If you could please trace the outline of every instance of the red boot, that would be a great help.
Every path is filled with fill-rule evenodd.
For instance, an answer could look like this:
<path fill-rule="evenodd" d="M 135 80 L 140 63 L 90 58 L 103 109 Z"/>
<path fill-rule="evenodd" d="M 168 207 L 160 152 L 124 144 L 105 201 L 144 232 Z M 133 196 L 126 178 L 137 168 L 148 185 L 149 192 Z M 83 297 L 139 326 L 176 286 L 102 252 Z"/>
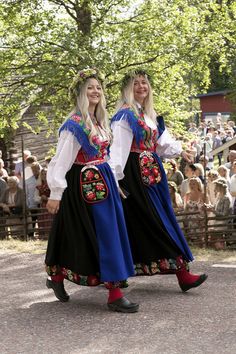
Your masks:
<path fill-rule="evenodd" d="M 178 279 L 179 285 L 182 291 L 186 292 L 187 291 L 192 288 L 197 287 L 200 285 L 207 279 L 207 275 L 205 274 L 198 275 L 192 274 L 186 269 L 186 263 L 183 259 L 181 255 L 180 257 L 177 258 L 177 263 L 179 268 L 176 273 L 176 275 Z"/>

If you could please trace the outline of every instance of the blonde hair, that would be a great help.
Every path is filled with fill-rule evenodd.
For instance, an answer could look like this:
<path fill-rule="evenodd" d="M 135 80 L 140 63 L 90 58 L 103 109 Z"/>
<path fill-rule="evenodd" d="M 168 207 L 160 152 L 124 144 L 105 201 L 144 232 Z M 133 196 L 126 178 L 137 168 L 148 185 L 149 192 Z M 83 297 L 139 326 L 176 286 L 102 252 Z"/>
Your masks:
<path fill-rule="evenodd" d="M 198 163 L 194 163 L 195 168 L 196 166 L 195 174 L 197 169 L 200 173 L 199 175 L 203 177 L 204 175 L 204 169 L 202 165 L 203 164 Z"/>
<path fill-rule="evenodd" d="M 189 180 L 189 189 L 191 189 L 190 186 L 190 182 L 192 181 L 196 181 L 198 185 L 198 191 L 203 192 L 203 185 L 199 177 L 191 177 Z"/>
<path fill-rule="evenodd" d="M 96 118 L 100 125 L 104 130 L 104 132 L 108 140 L 111 140 L 111 134 L 108 122 L 108 117 L 106 109 L 106 102 L 102 86 L 96 77 L 91 77 L 84 81 L 80 86 L 78 95 L 76 99 L 76 104 L 73 110 L 70 112 L 69 117 L 75 113 L 80 112 L 86 126 L 90 131 L 89 136 L 89 140 L 92 145 L 93 143 L 93 137 L 98 134 L 95 128 L 91 118 L 88 111 L 89 105 L 89 101 L 87 95 L 87 90 L 90 83 L 90 79 L 95 79 L 101 86 L 101 98 L 96 106 L 95 110 Z"/>
<path fill-rule="evenodd" d="M 226 166 L 222 165 L 220 165 L 217 170 L 220 175 L 220 170 L 222 170 L 226 173 L 224 173 L 224 176 L 227 180 L 229 177 L 229 170 Z"/>
<path fill-rule="evenodd" d="M 212 183 L 216 184 L 214 185 L 217 186 L 218 190 L 221 189 L 219 190 L 223 191 L 224 195 L 226 195 L 228 191 L 228 189 L 227 180 L 225 178 L 221 177 L 219 178 Z"/>
<path fill-rule="evenodd" d="M 117 104 L 116 108 L 116 112 L 117 112 L 126 104 L 132 108 L 138 116 L 138 113 L 139 115 L 133 91 L 135 79 L 138 77 L 144 77 L 147 83 L 149 88 L 149 92 L 147 97 L 145 98 L 144 103 L 144 111 L 156 124 L 156 117 L 157 115 L 154 109 L 153 104 L 153 93 L 152 88 L 147 76 L 140 74 L 135 75 L 137 76 L 130 77 L 130 78 L 125 86 L 123 86 L 121 92 L 121 96 Z"/>
<path fill-rule="evenodd" d="M 10 176 L 9 178 L 8 176 L 7 183 L 12 182 L 13 182 L 17 187 L 19 183 L 19 179 L 15 176 Z"/>

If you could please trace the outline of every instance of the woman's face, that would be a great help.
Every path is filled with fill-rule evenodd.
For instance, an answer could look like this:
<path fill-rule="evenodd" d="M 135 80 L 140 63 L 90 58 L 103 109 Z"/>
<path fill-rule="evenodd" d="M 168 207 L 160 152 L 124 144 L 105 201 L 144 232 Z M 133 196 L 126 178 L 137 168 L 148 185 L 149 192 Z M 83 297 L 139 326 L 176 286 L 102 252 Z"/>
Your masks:
<path fill-rule="evenodd" d="M 225 177 L 226 174 L 224 169 L 223 168 L 219 168 L 218 171 L 218 172 L 221 177 Z"/>
<path fill-rule="evenodd" d="M 145 77 L 143 76 L 137 76 L 134 81 L 133 92 L 135 101 L 136 101 L 142 105 L 146 97 L 148 96 L 149 92 L 149 86 L 147 81 Z"/>
<path fill-rule="evenodd" d="M 14 180 L 9 180 L 7 183 L 10 190 L 13 190 L 17 188 L 17 182 L 13 181 Z"/>
<path fill-rule="evenodd" d="M 184 171 L 185 176 L 189 178 L 193 176 L 194 176 L 194 171 L 187 165 L 186 164 Z"/>
<path fill-rule="evenodd" d="M 88 104 L 93 106 L 98 104 L 101 98 L 102 88 L 99 82 L 94 78 L 90 78 L 88 82 L 87 93 L 87 97 L 89 102 L 90 103 Z"/>
<path fill-rule="evenodd" d="M 189 187 L 190 189 L 195 191 L 198 190 L 198 182 L 194 180 L 193 180 L 189 182 Z"/>
<path fill-rule="evenodd" d="M 232 169 L 234 174 L 236 174 L 236 161 L 234 161 L 232 165 Z"/>

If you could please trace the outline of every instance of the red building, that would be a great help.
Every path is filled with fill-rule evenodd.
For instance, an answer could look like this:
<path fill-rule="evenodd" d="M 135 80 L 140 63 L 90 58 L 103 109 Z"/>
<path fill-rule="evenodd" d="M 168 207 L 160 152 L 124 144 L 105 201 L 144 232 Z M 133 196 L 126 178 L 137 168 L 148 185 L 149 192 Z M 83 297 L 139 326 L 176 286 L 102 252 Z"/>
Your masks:
<path fill-rule="evenodd" d="M 200 94 L 196 96 L 196 97 L 200 99 L 201 115 L 201 119 L 207 121 L 211 121 L 215 122 L 217 117 L 217 116 L 221 116 L 222 120 L 225 121 L 230 118 L 230 114 L 234 111 L 232 106 L 227 98 L 227 93 L 229 92 L 228 90 L 224 90 L 224 91 L 213 92 L 204 94 Z"/>

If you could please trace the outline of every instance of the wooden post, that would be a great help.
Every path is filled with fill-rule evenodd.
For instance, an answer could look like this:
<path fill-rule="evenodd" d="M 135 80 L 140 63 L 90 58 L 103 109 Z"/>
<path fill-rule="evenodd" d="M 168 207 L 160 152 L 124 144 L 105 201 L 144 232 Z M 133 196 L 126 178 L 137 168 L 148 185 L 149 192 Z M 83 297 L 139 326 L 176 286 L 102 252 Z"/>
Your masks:
<path fill-rule="evenodd" d="M 22 178 L 23 186 L 22 184 L 23 190 L 23 222 L 24 240 L 27 241 L 28 241 L 28 233 L 27 214 L 27 208 L 26 195 L 26 191 L 25 174 L 25 170 L 24 151 L 24 143 L 23 134 L 21 134 L 21 146 L 22 164 L 22 174 L 23 174 Z"/>
<path fill-rule="evenodd" d="M 206 203 L 207 197 L 207 191 L 206 174 L 206 159 L 205 161 L 206 155 L 206 145 L 205 141 L 203 147 L 204 165 L 204 203 Z M 208 244 L 208 216 L 206 208 L 204 208 L 204 245 L 207 246 Z"/>

